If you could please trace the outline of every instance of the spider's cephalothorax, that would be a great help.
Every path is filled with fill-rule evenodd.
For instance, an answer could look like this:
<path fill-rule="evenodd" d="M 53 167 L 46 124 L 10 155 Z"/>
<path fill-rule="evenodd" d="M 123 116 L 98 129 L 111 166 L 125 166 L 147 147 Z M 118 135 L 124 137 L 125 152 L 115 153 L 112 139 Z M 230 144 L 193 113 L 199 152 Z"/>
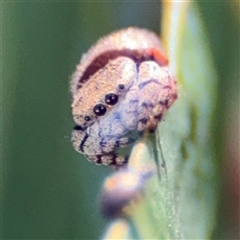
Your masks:
<path fill-rule="evenodd" d="M 71 89 L 73 98 L 72 107 L 73 118 L 76 124 L 72 134 L 72 140 L 74 148 L 79 152 L 84 154 L 90 161 L 99 164 L 120 166 L 127 163 L 128 157 L 119 155 L 116 150 L 123 148 L 134 141 L 135 139 L 129 137 L 129 133 L 135 131 L 139 133 L 148 132 L 154 132 L 158 123 L 175 100 L 177 96 L 176 82 L 167 67 L 167 61 L 163 53 L 162 47 L 157 35 L 147 30 L 136 28 L 128 28 L 114 33 L 102 39 L 84 55 L 73 76 L 71 84 Z"/>

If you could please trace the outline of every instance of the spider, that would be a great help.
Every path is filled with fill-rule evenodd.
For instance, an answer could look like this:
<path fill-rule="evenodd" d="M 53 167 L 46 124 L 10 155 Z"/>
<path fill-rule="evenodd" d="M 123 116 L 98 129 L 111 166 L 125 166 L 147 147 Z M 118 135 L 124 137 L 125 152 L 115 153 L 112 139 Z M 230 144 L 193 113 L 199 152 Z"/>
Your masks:
<path fill-rule="evenodd" d="M 161 43 L 156 35 L 148 30 L 136 28 L 128 28 L 114 33 L 102 39 L 85 55 L 84 55 L 73 76 L 71 84 L 71 89 L 73 97 L 72 108 L 73 118 L 76 124 L 72 133 L 72 140 L 75 150 L 85 155 L 88 160 L 97 164 L 120 166 L 125 165 L 128 161 L 128 156 L 118 154 L 118 149 L 126 147 L 135 141 L 137 137 L 134 133 L 141 135 L 145 132 L 154 132 L 158 124 L 168 109 L 177 98 L 177 94 L 176 81 L 167 68 L 167 61 L 162 51 Z"/>

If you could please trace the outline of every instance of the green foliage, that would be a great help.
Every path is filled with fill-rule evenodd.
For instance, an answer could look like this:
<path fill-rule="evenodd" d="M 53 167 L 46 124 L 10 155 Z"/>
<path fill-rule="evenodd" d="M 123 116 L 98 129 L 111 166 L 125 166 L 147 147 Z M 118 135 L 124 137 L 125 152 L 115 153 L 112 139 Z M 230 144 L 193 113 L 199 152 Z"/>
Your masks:
<path fill-rule="evenodd" d="M 231 37 L 234 33 L 239 35 L 239 23 L 237 15 L 239 6 L 234 9 L 234 3 L 211 3 L 177 2 L 173 4 L 173 11 L 171 17 L 172 22 L 164 22 L 170 33 L 165 40 L 168 44 L 171 63 L 171 68 L 175 71 L 179 85 L 179 98 L 166 115 L 165 120 L 160 123 L 158 134 L 162 147 L 163 154 L 167 165 L 167 177 L 161 168 L 162 178 L 159 183 L 157 176 L 147 183 L 145 194 L 132 215 L 140 239 L 182 239 L 239 238 L 238 222 L 236 205 L 229 206 L 237 200 L 232 198 L 239 193 L 237 175 L 223 175 L 227 172 L 222 170 L 223 166 L 228 167 L 233 174 L 239 174 L 238 170 L 234 170 L 234 166 L 239 167 L 239 151 L 237 143 L 240 139 L 235 135 L 240 132 L 235 127 L 239 125 L 239 77 L 239 69 L 235 66 L 239 59 L 239 41 Z M 142 156 L 148 164 L 154 160 L 153 148 L 145 138 L 146 144 L 150 146 Z M 235 187 L 226 191 L 230 193 L 230 199 L 219 194 L 225 194 L 226 189 L 222 188 L 221 183 L 228 182 L 230 176 L 230 183 L 226 186 Z M 222 155 L 229 145 L 229 156 Z M 223 138 L 228 128 L 230 132 L 226 135 L 231 139 Z M 226 127 L 232 123 L 234 127 Z M 231 97 L 226 91 L 232 92 Z M 137 148 L 132 153 L 137 154 Z M 161 153 L 158 158 L 161 162 Z M 217 8 L 216 16 L 213 14 Z M 231 222 L 226 224 L 226 219 Z M 235 55 L 230 55 L 231 51 Z M 226 20 L 229 15 L 230 19 Z"/>
<path fill-rule="evenodd" d="M 158 2 L 140 1 L 136 4 L 130 1 L 90 2 L 42 2 L 2 1 L 1 34 L 2 50 L 1 54 L 2 94 L 1 98 L 2 134 L 2 219 L 2 238 L 7 239 L 98 239 L 106 225 L 98 210 L 97 197 L 103 180 L 111 171 L 104 167 L 93 166 L 72 149 L 70 135 L 73 124 L 70 109 L 69 78 L 82 54 L 100 37 L 114 30 L 132 25 L 144 27 L 158 32 L 159 6 Z M 233 175 L 225 176 L 223 170 L 231 158 L 237 152 L 239 119 L 239 3 L 232 1 L 227 2 L 193 1 L 183 11 L 181 18 L 175 12 L 172 16 L 176 21 L 174 27 L 164 20 L 167 26 L 174 34 L 171 39 L 164 35 L 164 41 L 169 43 L 171 67 L 176 74 L 179 88 L 179 97 L 159 126 L 157 134 L 160 138 L 162 151 L 167 165 L 167 176 L 161 166 L 161 181 L 155 176 L 146 183 L 146 191 L 136 208 L 133 208 L 131 230 L 137 237 L 158 239 L 181 238 L 186 239 L 237 238 L 238 227 L 232 216 L 238 210 L 229 208 L 232 204 L 230 196 L 221 188 Z M 162 162 L 158 138 L 155 147 L 152 138 L 142 139 L 144 146 L 144 153 L 139 160 L 143 166 L 154 163 L 154 150 L 158 151 L 158 159 Z M 137 146 L 133 150 L 133 156 L 140 152 Z M 128 236 L 128 227 L 125 222 L 120 222 L 126 230 Z M 230 150 L 226 152 L 226 146 L 230 146 Z"/>
<path fill-rule="evenodd" d="M 170 68 L 176 69 L 176 76 L 178 83 L 179 96 L 177 100 L 170 109 L 163 121 L 159 125 L 158 134 L 161 142 L 163 154 L 166 161 L 167 177 L 162 167 L 162 178 L 159 183 L 157 176 L 150 181 L 146 188 L 146 192 L 142 200 L 133 215 L 133 219 L 141 239 L 209 239 L 215 226 L 216 216 L 216 203 L 218 196 L 218 190 L 216 187 L 218 179 L 217 167 L 215 166 L 212 136 L 213 135 L 212 120 L 215 107 L 215 101 L 217 89 L 216 73 L 213 63 L 213 57 L 209 45 L 209 40 L 206 35 L 200 14 L 196 4 L 189 4 L 183 3 L 179 10 L 179 21 L 175 24 L 170 25 L 172 28 L 171 33 L 176 36 L 168 46 L 173 48 L 177 57 Z M 154 161 L 153 155 L 149 157 L 149 151 L 146 150 L 146 154 L 141 157 L 149 163 Z M 157 157 L 161 162 L 161 154 Z"/>

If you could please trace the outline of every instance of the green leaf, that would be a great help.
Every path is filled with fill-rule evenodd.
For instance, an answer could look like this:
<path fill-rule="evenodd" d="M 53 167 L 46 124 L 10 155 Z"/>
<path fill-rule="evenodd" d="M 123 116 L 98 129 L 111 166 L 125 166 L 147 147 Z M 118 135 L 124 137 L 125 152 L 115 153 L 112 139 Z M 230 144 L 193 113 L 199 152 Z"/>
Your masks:
<path fill-rule="evenodd" d="M 167 24 L 169 35 L 163 40 L 168 41 L 168 50 L 170 58 L 170 68 L 175 73 L 178 84 L 178 98 L 167 114 L 163 121 L 159 125 L 157 135 L 160 139 L 162 152 L 166 161 L 167 175 L 163 174 L 165 169 L 161 168 L 162 178 L 160 183 L 156 175 L 147 185 L 145 193 L 132 215 L 133 220 L 141 239 L 209 239 L 215 224 L 217 193 L 216 182 L 217 178 L 212 145 L 212 119 L 215 107 L 216 75 L 211 50 L 197 5 L 192 2 L 178 3 L 171 4 L 170 16 L 165 12 L 165 29 Z M 150 158 L 147 150 L 142 156 L 149 163 L 154 159 L 152 154 Z M 161 162 L 161 155 L 158 148 L 158 158 Z M 166 10 L 170 6 L 166 3 Z M 160 142 L 156 142 L 159 148 Z M 137 152 L 136 147 L 133 151 Z M 146 139 L 144 143 L 148 144 Z"/>

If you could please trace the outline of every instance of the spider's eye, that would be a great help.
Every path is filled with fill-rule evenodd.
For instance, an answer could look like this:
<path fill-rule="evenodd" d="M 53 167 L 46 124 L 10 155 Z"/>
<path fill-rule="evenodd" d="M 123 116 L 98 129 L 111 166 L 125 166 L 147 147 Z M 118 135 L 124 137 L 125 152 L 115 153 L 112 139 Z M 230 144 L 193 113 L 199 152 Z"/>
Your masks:
<path fill-rule="evenodd" d="M 90 116 L 86 116 L 84 117 L 85 121 L 90 121 L 91 120 Z"/>
<path fill-rule="evenodd" d="M 94 113 L 98 116 L 103 116 L 106 112 L 107 111 L 106 107 L 102 104 L 99 104 L 95 105 L 93 109 Z"/>
<path fill-rule="evenodd" d="M 73 129 L 74 130 L 79 131 L 83 131 L 86 130 L 82 127 L 78 125 L 76 125 Z"/>
<path fill-rule="evenodd" d="M 118 96 L 117 95 L 113 93 L 110 93 L 106 95 L 105 98 L 105 102 L 109 105 L 115 105 L 118 101 Z"/>
<path fill-rule="evenodd" d="M 123 84 L 119 84 L 118 87 L 118 88 L 120 91 L 124 90 L 125 86 Z"/>

